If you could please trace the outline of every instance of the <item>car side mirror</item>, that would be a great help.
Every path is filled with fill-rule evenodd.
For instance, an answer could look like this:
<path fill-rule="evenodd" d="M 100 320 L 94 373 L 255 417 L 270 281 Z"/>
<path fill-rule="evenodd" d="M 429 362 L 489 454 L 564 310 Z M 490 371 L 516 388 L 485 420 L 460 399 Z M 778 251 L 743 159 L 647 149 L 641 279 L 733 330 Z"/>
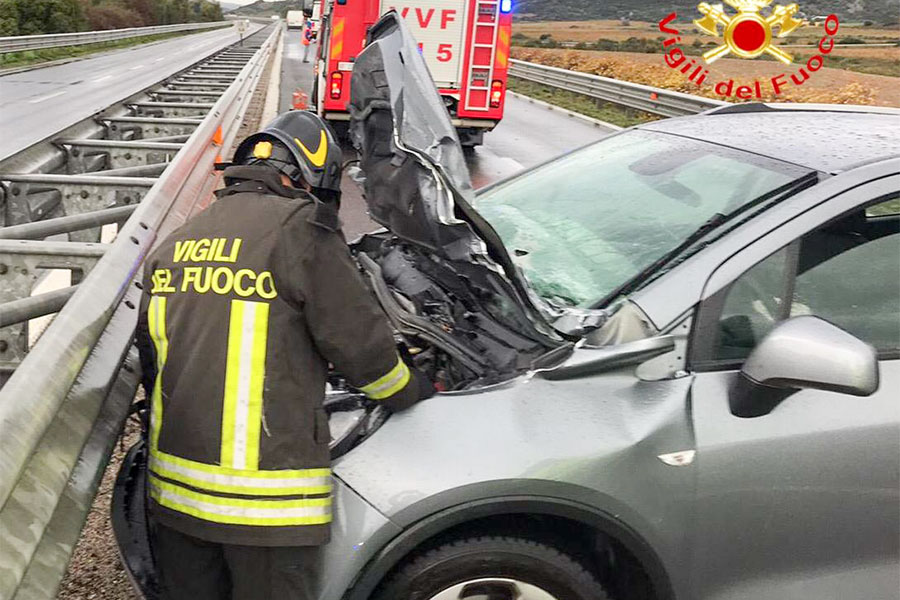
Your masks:
<path fill-rule="evenodd" d="M 730 394 L 731 411 L 737 416 L 750 417 L 768 414 L 784 399 L 801 389 L 814 389 L 868 397 L 879 388 L 879 375 L 876 351 L 873 347 L 825 320 L 812 316 L 799 316 L 780 323 L 757 345 L 745 362 L 735 385 Z"/>

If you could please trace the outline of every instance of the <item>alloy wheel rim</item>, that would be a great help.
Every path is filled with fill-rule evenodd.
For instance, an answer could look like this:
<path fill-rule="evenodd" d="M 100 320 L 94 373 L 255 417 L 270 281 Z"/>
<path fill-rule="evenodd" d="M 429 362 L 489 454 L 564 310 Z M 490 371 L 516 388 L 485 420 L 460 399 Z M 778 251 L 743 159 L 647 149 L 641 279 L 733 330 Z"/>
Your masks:
<path fill-rule="evenodd" d="M 472 580 L 456 584 L 432 596 L 429 600 L 559 600 L 558 598 L 538 586 L 513 579 L 492 577 Z"/>

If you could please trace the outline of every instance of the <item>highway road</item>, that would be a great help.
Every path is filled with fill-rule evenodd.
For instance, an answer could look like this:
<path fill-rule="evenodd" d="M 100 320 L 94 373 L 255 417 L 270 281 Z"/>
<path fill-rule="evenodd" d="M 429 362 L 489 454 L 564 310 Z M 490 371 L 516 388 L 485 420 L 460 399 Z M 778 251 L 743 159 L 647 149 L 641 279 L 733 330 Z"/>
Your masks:
<path fill-rule="evenodd" d="M 232 26 L 224 29 L 188 35 L 116 51 L 56 66 L 44 67 L 0 77 L 0 160 L 44 139 L 140 91 L 185 68 L 218 50 L 239 40 L 238 34 Z M 260 29 L 263 25 L 251 24 L 248 35 Z"/>
<path fill-rule="evenodd" d="M 563 112 L 551 110 L 519 98 L 508 96 L 504 118 L 496 129 L 486 134 L 484 145 L 476 148 L 467 156 L 473 184 L 478 189 L 552 158 L 573 150 L 612 133 L 615 129 L 601 127 L 582 119 L 571 117 Z M 312 96 L 313 64 L 301 62 L 303 54 L 299 31 L 285 31 L 282 65 L 280 111 L 290 110 L 293 91 L 301 90 Z M 374 225 L 367 217 L 363 200 L 356 186 L 345 178 L 342 211 L 345 233 L 351 238 L 372 229 Z"/>

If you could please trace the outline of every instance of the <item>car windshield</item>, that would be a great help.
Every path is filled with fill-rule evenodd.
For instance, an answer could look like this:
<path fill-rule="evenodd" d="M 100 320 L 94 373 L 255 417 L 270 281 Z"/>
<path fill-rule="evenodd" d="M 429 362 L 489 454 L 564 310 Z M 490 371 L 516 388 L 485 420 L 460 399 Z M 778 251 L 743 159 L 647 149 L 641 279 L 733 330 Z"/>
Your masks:
<path fill-rule="evenodd" d="M 590 307 L 670 252 L 717 213 L 728 215 L 746 204 L 806 174 L 810 170 L 737 150 L 682 137 L 640 130 L 632 130 L 607 139 L 542 166 L 478 196 L 477 207 L 502 238 L 511 256 L 539 295 L 559 305 Z"/>

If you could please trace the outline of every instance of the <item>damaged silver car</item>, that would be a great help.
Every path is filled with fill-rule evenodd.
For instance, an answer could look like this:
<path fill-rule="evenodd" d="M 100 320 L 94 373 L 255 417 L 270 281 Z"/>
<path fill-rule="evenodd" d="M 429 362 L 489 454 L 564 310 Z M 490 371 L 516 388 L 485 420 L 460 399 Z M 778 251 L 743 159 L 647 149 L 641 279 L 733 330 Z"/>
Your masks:
<path fill-rule="evenodd" d="M 807 598 L 898 598 L 900 451 L 900 111 L 863 107 L 745 105 L 634 127 L 482 191 L 473 192 L 460 145 L 413 39 L 395 13 L 388 13 L 373 29 L 354 67 L 351 133 L 360 155 L 359 179 L 372 217 L 386 228 L 352 244 L 360 267 L 394 327 L 400 352 L 430 376 L 442 393 L 404 413 L 391 416 L 332 374 L 327 406 L 331 416 L 336 498 L 332 543 L 321 549 L 320 600 L 616 600 Z M 143 512 L 143 448 L 131 452 L 117 480 L 112 519 L 127 570 L 146 598 L 158 598 Z"/>

